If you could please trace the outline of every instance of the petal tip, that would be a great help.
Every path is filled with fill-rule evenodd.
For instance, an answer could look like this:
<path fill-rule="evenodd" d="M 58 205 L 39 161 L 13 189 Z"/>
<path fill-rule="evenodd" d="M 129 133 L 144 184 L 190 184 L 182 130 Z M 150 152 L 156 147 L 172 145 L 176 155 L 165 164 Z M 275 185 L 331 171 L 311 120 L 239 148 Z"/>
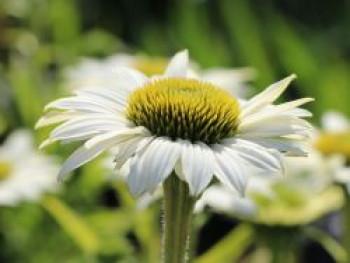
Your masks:
<path fill-rule="evenodd" d="M 34 128 L 36 130 L 40 128 L 43 127 L 43 119 L 41 118 L 35 123 Z"/>
<path fill-rule="evenodd" d="M 297 78 L 297 74 L 293 73 L 287 78 L 291 78 L 289 79 L 293 80 Z"/>
<path fill-rule="evenodd" d="M 48 146 L 49 145 L 54 142 L 52 139 L 47 139 L 45 140 L 40 144 L 38 148 L 40 149 L 38 150 L 41 150 Z"/>

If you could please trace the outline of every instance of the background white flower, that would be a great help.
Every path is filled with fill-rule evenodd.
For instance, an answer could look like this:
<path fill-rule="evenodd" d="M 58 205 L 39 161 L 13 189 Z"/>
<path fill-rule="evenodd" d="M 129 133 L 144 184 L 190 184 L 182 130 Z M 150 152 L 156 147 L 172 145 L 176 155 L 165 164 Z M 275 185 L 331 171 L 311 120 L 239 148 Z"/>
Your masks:
<path fill-rule="evenodd" d="M 26 130 L 17 130 L 11 134 L 0 148 L 0 205 L 15 205 L 22 201 L 33 201 L 38 199 L 46 192 L 54 191 L 57 186 L 57 181 L 54 175 L 56 175 L 59 169 L 58 165 L 51 157 L 40 154 L 34 149 L 32 134 Z"/>
<path fill-rule="evenodd" d="M 66 72 L 66 86 L 68 90 L 73 91 L 80 88 L 84 88 L 88 85 L 116 85 L 116 78 L 114 70 L 120 67 L 129 67 L 138 70 L 146 75 L 161 75 L 165 69 L 168 63 L 168 59 L 157 57 L 150 57 L 142 55 L 132 55 L 124 53 L 120 53 L 104 59 L 100 59 L 84 58 L 76 65 L 67 69 Z M 191 74 L 200 76 L 201 79 L 211 82 L 228 91 L 232 94 L 242 97 L 250 93 L 251 90 L 248 84 L 254 77 L 255 73 L 252 68 L 213 68 L 205 70 L 201 69 L 197 64 L 191 61 Z"/>
<path fill-rule="evenodd" d="M 345 115 L 339 112 L 335 111 L 326 111 L 322 116 L 322 129 L 327 132 L 340 132 L 349 131 L 350 129 L 350 122 L 346 117 Z"/>
<path fill-rule="evenodd" d="M 350 169 L 349 165 L 350 157 L 350 122 L 345 115 L 335 111 L 329 111 L 324 113 L 322 117 L 322 129 L 316 132 L 314 136 L 314 143 L 317 150 L 324 154 L 327 161 L 333 165 L 332 174 L 335 181 L 346 185 L 349 195 L 350 193 Z"/>
<path fill-rule="evenodd" d="M 207 206 L 219 212 L 237 216 L 244 219 L 258 223 L 269 224 L 291 225 L 308 223 L 316 219 L 325 214 L 340 208 L 343 202 L 342 191 L 337 187 L 331 187 L 331 180 L 329 172 L 330 166 L 325 162 L 325 158 L 320 155 L 317 151 L 312 151 L 308 157 L 298 158 L 285 157 L 286 165 L 286 170 L 285 175 L 281 176 L 267 178 L 260 175 L 254 175 L 248 184 L 246 198 L 239 197 L 236 193 L 221 184 L 216 184 L 208 188 L 203 194 L 199 201 L 197 201 L 195 211 L 200 212 Z"/>
<path fill-rule="evenodd" d="M 77 141 L 84 141 L 83 145 L 70 156 L 62 167 L 59 174 L 60 178 L 109 149 L 117 147 L 115 162 L 118 169 L 126 166 L 127 180 L 132 193 L 138 196 L 148 191 L 152 191 L 175 170 L 179 178 L 187 182 L 192 195 L 199 195 L 208 185 L 214 177 L 243 195 L 249 178 L 249 168 L 254 167 L 269 171 L 277 171 L 282 169 L 282 156 L 286 154 L 300 156 L 306 153 L 294 142 L 308 138 L 311 125 L 301 118 L 311 116 L 311 113 L 298 107 L 314 99 L 305 98 L 277 105 L 272 104 L 283 92 L 295 76 L 291 76 L 271 85 L 265 90 L 248 101 L 242 101 L 212 83 L 193 78 L 189 65 L 188 51 L 184 51 L 175 55 L 162 76 L 158 75 L 150 78 L 135 70 L 124 68 L 116 70 L 115 86 L 101 86 L 77 90 L 75 96 L 57 100 L 47 105 L 46 109 L 57 109 L 62 110 L 50 112 L 37 122 L 37 127 L 63 122 L 51 132 L 49 137 L 42 146 L 58 141 L 66 142 Z"/>

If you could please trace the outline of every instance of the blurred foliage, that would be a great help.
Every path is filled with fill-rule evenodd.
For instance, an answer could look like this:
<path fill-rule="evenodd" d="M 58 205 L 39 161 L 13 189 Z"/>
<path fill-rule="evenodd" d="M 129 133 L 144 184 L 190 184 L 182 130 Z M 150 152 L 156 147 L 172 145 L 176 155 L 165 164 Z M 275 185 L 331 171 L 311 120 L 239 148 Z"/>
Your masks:
<path fill-rule="evenodd" d="M 188 48 L 192 58 L 204 67 L 223 66 L 229 67 L 250 66 L 257 70 L 258 75 L 254 85 L 257 91 L 278 79 L 294 72 L 299 77 L 287 93 L 287 99 L 302 96 L 316 97 L 316 102 L 308 106 L 315 114 L 315 122 L 326 110 L 335 109 L 350 115 L 349 99 L 350 67 L 350 1 L 310 1 L 184 0 L 110 1 L 84 0 L 0 0 L 0 132 L 3 136 L 17 127 L 32 127 L 41 114 L 44 104 L 62 94 L 62 81 L 65 68 L 77 62 L 83 56 L 104 57 L 117 52 L 141 52 L 151 55 L 168 57 L 179 49 Z M 100 159 L 78 170 L 68 184 L 62 185 L 57 197 L 48 197 L 40 204 L 23 204 L 17 208 L 0 208 L 0 262 L 158 262 L 160 245 L 159 203 L 144 211 L 136 211 L 134 202 L 122 182 L 105 180 L 108 174 Z M 200 257 L 197 262 L 215 262 L 209 259 L 219 256 L 219 262 L 238 257 L 251 239 L 251 229 L 245 225 L 223 238 L 233 244 L 243 244 L 242 248 L 238 245 L 228 254 L 218 246 L 208 253 L 208 258 Z M 64 158 L 74 148 L 54 145 L 48 151 Z M 318 232 L 311 233 L 333 250 L 343 252 L 337 245 Z M 42 139 L 47 130 L 37 132 L 38 141 Z"/>

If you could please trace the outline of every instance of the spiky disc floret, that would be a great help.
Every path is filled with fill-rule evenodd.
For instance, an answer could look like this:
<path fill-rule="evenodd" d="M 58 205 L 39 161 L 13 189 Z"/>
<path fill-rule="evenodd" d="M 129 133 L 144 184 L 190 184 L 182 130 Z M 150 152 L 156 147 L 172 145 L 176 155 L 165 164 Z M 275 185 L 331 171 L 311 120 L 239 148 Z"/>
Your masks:
<path fill-rule="evenodd" d="M 147 83 L 142 87 L 133 91 L 129 98 L 126 113 L 127 118 L 133 122 L 138 126 L 144 126 L 152 133 L 157 136 L 166 136 L 175 139 L 179 138 L 192 141 L 201 141 L 210 144 L 216 143 L 225 138 L 233 135 L 236 133 L 239 122 L 240 107 L 236 99 L 235 99 L 225 91 L 218 88 L 214 84 L 193 79 L 168 78 L 153 80 Z"/>

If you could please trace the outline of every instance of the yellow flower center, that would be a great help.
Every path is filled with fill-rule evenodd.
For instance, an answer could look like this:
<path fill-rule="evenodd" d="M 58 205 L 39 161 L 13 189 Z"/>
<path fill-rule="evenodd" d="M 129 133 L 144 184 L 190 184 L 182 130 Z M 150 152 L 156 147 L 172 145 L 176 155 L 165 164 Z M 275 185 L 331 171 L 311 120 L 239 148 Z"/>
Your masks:
<path fill-rule="evenodd" d="M 131 93 L 126 111 L 126 117 L 138 126 L 144 126 L 152 133 L 157 136 L 167 136 L 174 140 L 178 138 L 189 140 L 193 142 L 197 141 L 201 141 L 207 144 L 212 144 L 217 142 L 224 138 L 233 136 L 236 132 L 239 124 L 239 118 L 240 108 L 236 99 L 223 90 L 210 83 L 192 79 L 169 78 L 163 79 L 153 80 Z"/>
<path fill-rule="evenodd" d="M 133 64 L 133 66 L 136 70 L 140 71 L 146 75 L 149 76 L 162 74 L 166 68 L 168 63 L 166 59 L 158 57 L 159 58 L 150 58 L 145 56 L 141 56 L 136 58 Z"/>
<path fill-rule="evenodd" d="M 350 159 L 350 130 L 349 132 L 335 133 L 326 133 L 320 136 L 320 138 L 316 141 L 315 145 L 317 149 L 326 155 L 335 154 L 339 154 L 344 155 L 349 161 Z"/>
<path fill-rule="evenodd" d="M 4 161 L 0 161 L 0 181 L 4 180 L 4 179 L 8 178 L 12 170 L 12 165 L 9 163 Z"/>

